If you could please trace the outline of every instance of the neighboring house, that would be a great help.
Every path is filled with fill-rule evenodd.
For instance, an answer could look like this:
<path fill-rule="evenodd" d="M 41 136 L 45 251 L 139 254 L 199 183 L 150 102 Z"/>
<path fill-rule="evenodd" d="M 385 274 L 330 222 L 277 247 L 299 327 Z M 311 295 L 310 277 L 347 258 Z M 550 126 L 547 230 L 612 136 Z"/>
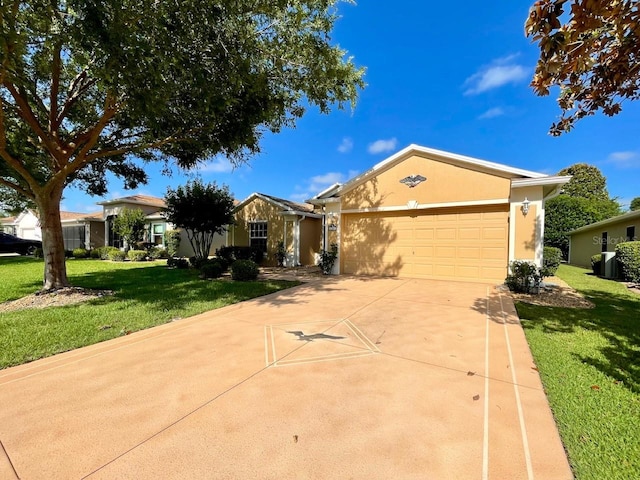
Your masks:
<path fill-rule="evenodd" d="M 605 251 L 615 251 L 615 246 L 619 243 L 640 239 L 640 209 L 585 226 L 570 232 L 569 255 L 568 260 L 570 264 L 590 268 L 591 266 L 590 260 L 592 256 Z"/>
<path fill-rule="evenodd" d="M 82 213 L 61 211 L 60 214 L 62 226 L 64 246 L 65 250 L 72 250 L 76 248 L 93 248 L 104 244 L 104 228 L 102 218 L 102 212 L 88 213 Z"/>
<path fill-rule="evenodd" d="M 395 276 L 489 282 L 501 282 L 506 278 L 509 261 L 526 260 L 542 265 L 544 213 L 545 201 L 555 196 L 570 177 L 551 176 L 415 145 L 411 145 L 344 184 L 331 187 L 309 200 L 324 217 L 323 247 L 338 243 L 339 257 L 333 273 Z"/>
<path fill-rule="evenodd" d="M 2 226 L 4 232 L 26 239 L 38 240 L 42 241 L 42 236 L 39 224 L 39 220 L 35 212 L 29 209 L 14 217 L 8 217 L 0 219 Z"/>
<path fill-rule="evenodd" d="M 279 243 L 283 242 L 287 254 L 285 266 L 312 265 L 316 263 L 316 256 L 321 251 L 322 228 L 322 221 L 323 215 L 319 212 L 314 212 L 314 206 L 310 204 L 302 204 L 260 193 L 254 193 L 235 207 L 235 225 L 230 226 L 227 236 L 228 244 L 238 246 L 252 246 L 261 249 L 265 255 L 264 264 L 273 265 L 277 264 L 275 255 Z"/>

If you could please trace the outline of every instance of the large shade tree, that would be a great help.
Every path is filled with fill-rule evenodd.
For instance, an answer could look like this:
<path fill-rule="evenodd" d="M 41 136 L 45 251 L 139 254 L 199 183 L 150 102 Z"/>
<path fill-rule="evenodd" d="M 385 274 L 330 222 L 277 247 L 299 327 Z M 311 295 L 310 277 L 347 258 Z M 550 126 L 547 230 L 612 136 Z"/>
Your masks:
<path fill-rule="evenodd" d="M 546 202 L 545 209 L 545 218 L 544 241 L 545 245 L 560 248 L 565 259 L 568 255 L 569 245 L 568 233 L 583 226 L 621 214 L 621 206 L 615 199 L 611 199 L 606 187 L 606 179 L 597 167 L 583 163 L 579 163 L 561 170 L 557 175 L 572 175 L 571 179 L 564 187 L 560 195 Z"/>
<path fill-rule="evenodd" d="M 572 129 L 576 121 L 600 111 L 610 116 L 620 113 L 624 100 L 637 100 L 640 95 L 640 0 L 540 0 L 533 5 L 525 25 L 525 33 L 539 45 L 540 55 L 531 86 L 538 95 L 548 95 L 551 87 L 558 86 L 560 90 L 558 101 L 562 114 L 560 120 L 551 126 L 550 134 L 559 135 Z"/>
<path fill-rule="evenodd" d="M 341 108 L 355 101 L 358 88 L 363 87 L 363 69 L 357 68 L 343 50 L 331 43 L 330 34 L 337 17 L 336 5 L 340 0 L 289 0 L 285 2 L 186 0 L 178 2 L 163 2 L 120 0 L 38 0 L 0 2 L 0 184 L 36 204 L 43 233 L 45 261 L 44 290 L 68 286 L 59 206 L 65 187 L 72 182 L 92 194 L 106 194 L 106 171 L 124 180 L 125 187 L 133 188 L 147 178 L 141 161 L 173 161 L 186 169 L 215 154 L 222 154 L 239 163 L 258 151 L 261 133 L 292 126 L 310 104 L 326 114 L 333 105 Z"/>

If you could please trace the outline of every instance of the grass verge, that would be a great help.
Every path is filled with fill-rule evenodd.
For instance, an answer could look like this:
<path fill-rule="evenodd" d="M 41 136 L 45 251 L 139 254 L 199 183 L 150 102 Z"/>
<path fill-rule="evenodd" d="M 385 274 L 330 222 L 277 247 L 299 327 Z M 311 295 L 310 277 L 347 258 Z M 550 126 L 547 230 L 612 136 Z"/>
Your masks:
<path fill-rule="evenodd" d="M 563 265 L 556 274 L 595 303 L 595 309 L 580 309 L 541 307 L 519 302 L 516 306 L 528 341 L 539 371 L 576 479 L 581 480 L 621 479 L 640 478 L 640 297 L 618 282 L 597 278 L 585 269 Z"/>
<path fill-rule="evenodd" d="M 141 263 L 128 262 L 116 263 L 106 261 L 69 259 L 67 263 L 68 276 L 73 285 L 87 288 L 113 290 L 115 295 L 74 305 L 0 313 L 0 368 L 21 364 L 58 353 L 107 340 L 121 335 L 151 327 L 271 293 L 296 285 L 300 282 L 277 281 L 255 282 L 207 281 L 199 279 L 196 271 L 169 269 L 164 261 Z M 34 292 L 42 285 L 43 261 L 22 257 L 0 257 L 0 273 L 2 280 L 0 291 L 0 302 L 16 299 Z"/>

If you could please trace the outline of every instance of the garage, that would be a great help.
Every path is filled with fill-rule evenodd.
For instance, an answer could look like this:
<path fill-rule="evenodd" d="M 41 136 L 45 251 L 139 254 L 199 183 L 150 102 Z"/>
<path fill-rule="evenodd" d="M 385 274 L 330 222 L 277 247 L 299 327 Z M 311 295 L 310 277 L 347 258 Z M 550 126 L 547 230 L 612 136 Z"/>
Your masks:
<path fill-rule="evenodd" d="M 508 224 L 509 206 L 505 204 L 481 207 L 447 208 L 409 212 L 385 212 L 344 214 L 342 220 L 342 259 L 341 272 L 349 274 L 376 275 L 489 282 L 500 282 L 506 277 L 508 250 Z"/>

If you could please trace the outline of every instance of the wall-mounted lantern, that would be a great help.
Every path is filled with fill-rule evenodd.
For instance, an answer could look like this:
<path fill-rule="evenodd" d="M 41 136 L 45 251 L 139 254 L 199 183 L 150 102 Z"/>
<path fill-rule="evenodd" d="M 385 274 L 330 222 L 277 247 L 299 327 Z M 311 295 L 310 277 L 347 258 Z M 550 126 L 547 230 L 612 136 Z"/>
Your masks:
<path fill-rule="evenodd" d="M 528 214 L 530 206 L 530 202 L 526 196 L 523 202 L 522 201 L 521 209 L 524 216 L 525 216 Z"/>
<path fill-rule="evenodd" d="M 334 212 L 330 212 L 329 214 L 328 212 L 328 219 L 327 226 L 329 231 L 337 231 L 338 227 L 338 214 Z"/>

